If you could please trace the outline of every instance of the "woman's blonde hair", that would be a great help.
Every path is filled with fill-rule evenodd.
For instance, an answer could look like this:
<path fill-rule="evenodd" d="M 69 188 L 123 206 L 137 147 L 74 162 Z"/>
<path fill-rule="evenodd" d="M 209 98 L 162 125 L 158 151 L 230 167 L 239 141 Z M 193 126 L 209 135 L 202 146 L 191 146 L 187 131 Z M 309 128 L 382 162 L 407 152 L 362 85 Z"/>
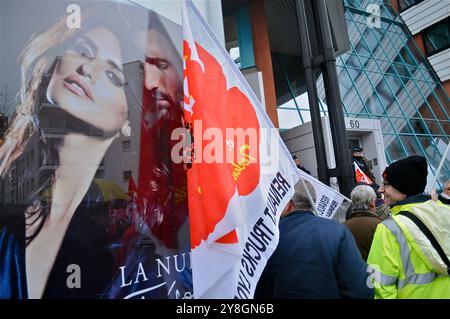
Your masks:
<path fill-rule="evenodd" d="M 20 55 L 19 60 L 21 64 L 21 79 L 19 95 L 19 103 L 12 117 L 5 135 L 4 143 L 0 147 L 0 175 L 4 176 L 12 164 L 23 152 L 33 134 L 39 130 L 38 117 L 37 117 L 40 95 L 40 88 L 45 73 L 56 56 L 54 49 L 62 44 L 76 32 L 76 29 L 71 29 L 66 26 L 66 21 L 68 16 L 63 16 L 51 27 L 46 31 L 37 35 L 33 35 Z"/>
<path fill-rule="evenodd" d="M 56 168 L 59 164 L 59 156 L 54 157 L 53 151 L 58 147 L 58 143 L 49 143 L 46 138 L 44 128 L 40 127 L 39 120 L 40 107 L 45 100 L 43 92 L 46 92 L 48 81 L 52 75 L 51 73 L 58 67 L 58 62 L 66 50 L 69 40 L 79 33 L 84 33 L 97 26 L 105 26 L 113 32 L 120 30 L 123 26 L 122 16 L 115 4 L 105 2 L 105 6 L 95 2 L 95 6 L 85 5 L 86 12 L 81 16 L 83 29 L 69 28 L 66 24 L 69 14 L 62 16 L 55 24 L 45 31 L 39 34 L 34 34 L 28 42 L 19 57 L 21 69 L 21 77 L 18 106 L 11 120 L 3 143 L 0 147 L 0 176 L 4 176 L 15 160 L 21 156 L 34 134 L 38 133 L 43 155 L 43 166 L 48 164 L 47 160 L 51 160 L 51 168 L 43 171 L 39 178 L 42 182 L 32 193 L 25 211 L 26 223 L 26 230 L 35 224 L 35 230 L 25 238 L 27 246 L 38 235 L 50 213 L 52 204 L 51 187 L 54 181 Z"/>

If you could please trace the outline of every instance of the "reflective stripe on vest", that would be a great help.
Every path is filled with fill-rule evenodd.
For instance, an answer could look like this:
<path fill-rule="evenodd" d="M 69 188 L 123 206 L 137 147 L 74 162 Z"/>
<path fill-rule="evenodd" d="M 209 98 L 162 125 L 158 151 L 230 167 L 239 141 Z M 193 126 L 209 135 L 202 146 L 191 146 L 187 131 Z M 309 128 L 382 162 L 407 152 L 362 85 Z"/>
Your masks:
<path fill-rule="evenodd" d="M 392 276 L 381 273 L 378 269 L 374 268 L 373 266 L 369 264 L 367 270 L 367 272 L 371 273 L 375 270 L 375 274 L 374 278 L 376 282 L 378 282 L 383 285 L 392 285 L 396 284 L 398 279 L 396 276 Z"/>
<path fill-rule="evenodd" d="M 430 273 L 420 274 L 416 274 L 403 280 L 399 280 L 398 287 L 400 289 L 407 285 L 413 284 L 415 285 L 426 284 L 430 283 L 436 279 L 436 278 L 446 276 L 444 275 L 437 275 L 439 274 L 432 272 L 428 272 Z"/>
<path fill-rule="evenodd" d="M 407 285 L 413 284 L 417 285 L 422 284 L 427 284 L 431 282 L 438 277 L 442 277 L 436 273 L 432 272 L 427 273 L 423 274 L 419 274 L 415 273 L 415 272 L 411 258 L 410 250 L 405 237 L 401 229 L 396 222 L 392 219 L 387 219 L 382 222 L 393 234 L 396 238 L 399 243 L 400 247 L 401 258 L 405 275 L 405 279 L 401 280 L 398 280 L 398 289 L 401 289 Z M 380 283 L 384 284 L 383 282 Z"/>
<path fill-rule="evenodd" d="M 399 243 L 400 247 L 401 259 L 406 278 L 415 275 L 415 273 L 412 262 L 410 258 L 410 250 L 408 244 L 407 246 L 407 241 L 402 231 L 396 222 L 392 219 L 388 219 L 383 221 L 383 225 L 385 225 L 394 235 Z"/>
<path fill-rule="evenodd" d="M 397 283 L 398 278 L 394 276 L 386 275 L 382 273 L 379 272 L 378 275 L 380 280 L 380 284 L 387 286 L 389 285 L 393 285 Z"/>

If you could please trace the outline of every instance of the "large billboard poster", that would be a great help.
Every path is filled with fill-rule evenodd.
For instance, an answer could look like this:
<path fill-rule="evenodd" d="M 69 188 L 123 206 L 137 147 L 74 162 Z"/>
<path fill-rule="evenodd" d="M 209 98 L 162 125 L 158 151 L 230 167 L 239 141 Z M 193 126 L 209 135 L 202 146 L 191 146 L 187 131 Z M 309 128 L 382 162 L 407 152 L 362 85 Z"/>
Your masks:
<path fill-rule="evenodd" d="M 0 139 L 0 298 L 191 298 L 192 293 L 186 177 L 186 167 L 171 160 L 171 150 L 176 141 L 171 140 L 172 131 L 182 126 L 182 91 L 181 26 L 147 9 L 127 1 L 2 1 L 0 5 Z"/>

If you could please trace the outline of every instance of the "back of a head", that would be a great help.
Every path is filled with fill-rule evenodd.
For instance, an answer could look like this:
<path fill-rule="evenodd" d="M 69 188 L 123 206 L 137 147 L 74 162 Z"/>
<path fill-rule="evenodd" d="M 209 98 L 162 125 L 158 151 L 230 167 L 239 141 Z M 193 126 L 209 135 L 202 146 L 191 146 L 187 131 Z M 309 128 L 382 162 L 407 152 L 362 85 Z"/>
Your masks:
<path fill-rule="evenodd" d="M 352 210 L 369 210 L 373 205 L 376 199 L 376 194 L 374 190 L 371 186 L 367 185 L 359 185 L 354 188 L 350 195 L 352 202 Z"/>
<path fill-rule="evenodd" d="M 295 185 L 294 189 L 295 191 L 291 201 L 292 201 L 295 210 L 303 210 L 312 211 L 313 207 L 308 197 L 308 191 L 311 196 L 313 201 L 315 204 L 316 198 L 316 193 L 314 188 L 311 183 L 307 182 L 309 181 L 304 181 L 306 186 L 306 190 L 301 180 Z"/>

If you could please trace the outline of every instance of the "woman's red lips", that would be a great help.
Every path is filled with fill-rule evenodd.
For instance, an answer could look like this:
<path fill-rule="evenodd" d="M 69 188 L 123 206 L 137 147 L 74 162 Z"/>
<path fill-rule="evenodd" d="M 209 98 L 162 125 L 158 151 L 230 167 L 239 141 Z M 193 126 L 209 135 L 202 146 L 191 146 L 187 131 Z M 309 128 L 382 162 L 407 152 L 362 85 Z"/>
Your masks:
<path fill-rule="evenodd" d="M 63 85 L 69 90 L 75 94 L 81 97 L 85 97 L 93 101 L 93 97 L 91 92 L 88 86 L 83 83 L 83 82 L 78 76 L 74 75 L 70 75 L 63 80 Z"/>

